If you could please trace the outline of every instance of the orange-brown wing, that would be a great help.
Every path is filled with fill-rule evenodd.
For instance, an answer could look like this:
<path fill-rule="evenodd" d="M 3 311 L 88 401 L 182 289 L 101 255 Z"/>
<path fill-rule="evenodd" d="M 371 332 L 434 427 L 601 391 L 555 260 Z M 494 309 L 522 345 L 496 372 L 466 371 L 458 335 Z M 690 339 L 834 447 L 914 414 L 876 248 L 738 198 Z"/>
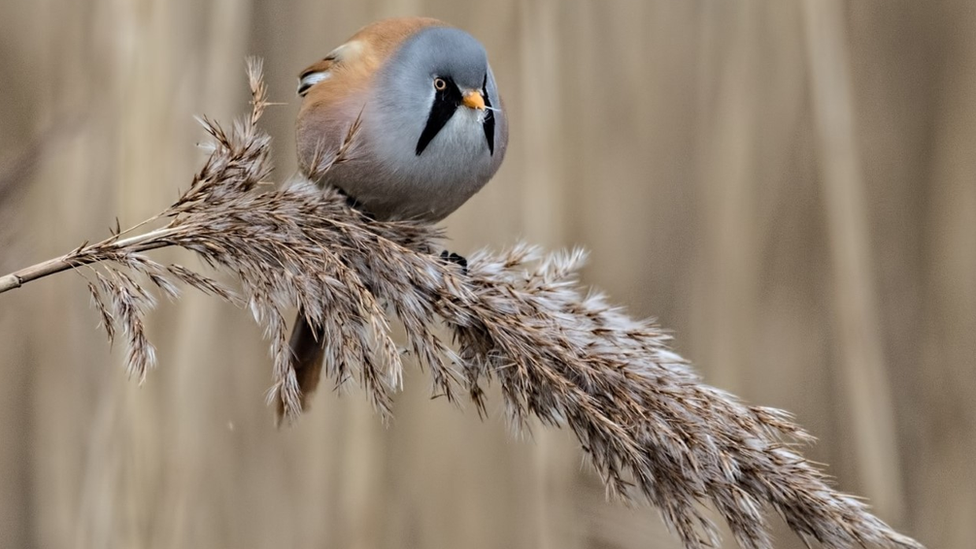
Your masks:
<path fill-rule="evenodd" d="M 330 161 L 339 149 L 349 129 L 363 108 L 370 79 L 380 66 L 404 40 L 423 28 L 431 26 L 447 26 L 443 22 L 429 18 L 412 17 L 381 20 L 361 29 L 343 44 L 300 73 L 299 93 L 303 98 L 296 125 L 296 142 L 300 169 L 307 174 L 314 173 L 322 163 Z"/>

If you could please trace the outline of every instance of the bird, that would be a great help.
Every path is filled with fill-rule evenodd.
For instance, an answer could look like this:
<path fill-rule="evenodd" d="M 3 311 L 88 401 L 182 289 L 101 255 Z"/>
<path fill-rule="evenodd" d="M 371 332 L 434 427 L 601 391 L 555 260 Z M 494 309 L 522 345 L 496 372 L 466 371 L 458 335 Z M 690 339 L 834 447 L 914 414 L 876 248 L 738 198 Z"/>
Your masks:
<path fill-rule="evenodd" d="M 484 46 L 469 33 L 433 18 L 408 17 L 381 20 L 363 27 L 345 42 L 299 73 L 298 94 L 302 101 L 296 121 L 296 148 L 300 171 L 323 187 L 333 187 L 345 194 L 350 204 L 376 220 L 407 220 L 435 223 L 452 213 L 485 185 L 500 168 L 508 143 L 508 123 Z M 303 409 L 319 382 L 324 354 L 324 334 L 310 325 L 300 309 L 290 339 L 293 367 L 298 381 Z M 346 162 L 332 162 L 344 147 L 351 147 Z M 441 255 L 464 264 L 460 255 Z M 353 127 L 356 134 L 348 141 Z"/>

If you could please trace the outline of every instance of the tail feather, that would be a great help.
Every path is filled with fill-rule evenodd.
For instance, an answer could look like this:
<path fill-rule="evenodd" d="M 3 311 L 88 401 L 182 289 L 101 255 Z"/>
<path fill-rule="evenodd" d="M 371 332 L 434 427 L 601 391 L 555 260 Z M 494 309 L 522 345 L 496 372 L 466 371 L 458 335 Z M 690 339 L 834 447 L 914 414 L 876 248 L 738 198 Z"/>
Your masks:
<path fill-rule="evenodd" d="M 306 409 L 309 398 L 314 392 L 320 381 L 324 352 L 324 332 L 312 328 L 306 320 L 304 312 L 299 310 L 290 339 L 290 348 L 293 359 L 292 366 L 295 371 L 301 394 L 301 402 L 302 411 Z M 279 400 L 277 404 L 277 415 L 279 422 L 284 414 L 284 404 Z"/>

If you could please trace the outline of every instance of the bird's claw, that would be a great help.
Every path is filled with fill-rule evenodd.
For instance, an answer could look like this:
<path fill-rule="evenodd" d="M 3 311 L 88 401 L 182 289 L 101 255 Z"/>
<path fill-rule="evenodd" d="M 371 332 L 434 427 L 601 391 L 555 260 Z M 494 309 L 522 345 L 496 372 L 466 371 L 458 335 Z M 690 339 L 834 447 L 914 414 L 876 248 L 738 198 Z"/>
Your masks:
<path fill-rule="evenodd" d="M 449 252 L 445 250 L 441 252 L 440 257 L 443 260 L 447 262 L 452 262 L 460 266 L 464 274 L 467 275 L 468 271 L 468 263 L 465 257 L 453 252 Z"/>

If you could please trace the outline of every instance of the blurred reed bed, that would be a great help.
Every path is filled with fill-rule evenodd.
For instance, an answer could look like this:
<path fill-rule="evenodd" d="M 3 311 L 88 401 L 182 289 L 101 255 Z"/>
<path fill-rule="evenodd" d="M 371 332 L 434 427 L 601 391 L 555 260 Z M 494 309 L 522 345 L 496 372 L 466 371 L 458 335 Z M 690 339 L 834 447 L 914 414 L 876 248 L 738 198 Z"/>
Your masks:
<path fill-rule="evenodd" d="M 973 480 L 976 304 L 976 199 L 974 186 L 973 14 L 967 2 L 909 3 L 503 2 L 473 4 L 431 2 L 131 4 L 41 2 L 10 5 L 1 21 L 0 65 L 8 75 L 0 108 L 0 158 L 71 115 L 87 113 L 81 126 L 37 162 L 17 202 L 1 203 L 0 232 L 11 242 L 13 210 L 20 228 L 2 260 L 10 269 L 59 254 L 87 236 L 105 234 L 107 221 L 137 222 L 170 203 L 201 161 L 193 113 L 229 119 L 245 105 L 237 78 L 247 53 L 265 57 L 272 101 L 293 98 L 295 73 L 358 27 L 378 17 L 423 12 L 467 28 L 486 43 L 514 120 L 513 150 L 500 176 L 446 225 L 450 248 L 463 253 L 485 246 L 502 248 L 521 238 L 551 247 L 581 245 L 593 251 L 583 276 L 639 316 L 652 315 L 674 330 L 679 351 L 693 360 L 708 382 L 760 404 L 789 408 L 820 441 L 811 456 L 830 463 L 841 488 L 867 496 L 878 514 L 932 547 L 964 546 L 975 537 L 976 484 Z M 531 442 L 513 442 L 500 418 L 500 394 L 489 394 L 488 422 L 427 399 L 427 385 L 407 368 L 404 393 L 393 403 L 396 421 L 384 428 L 364 399 L 322 392 L 296 428 L 276 433 L 260 400 L 270 381 L 261 333 L 238 311 L 188 293 L 177 307 L 162 303 L 146 327 L 163 363 L 139 389 L 120 375 L 122 352 L 107 353 L 78 282 L 50 280 L 2 296 L 0 426 L 6 444 L 0 448 L 0 546 L 204 546 L 581 547 L 677 546 L 650 510 L 613 512 L 571 438 L 534 428 Z M 295 102 L 267 113 L 282 175 L 294 166 L 291 139 Z M 803 546 L 778 524 L 777 547 Z M 158 261 L 188 260 L 163 253 Z"/>

